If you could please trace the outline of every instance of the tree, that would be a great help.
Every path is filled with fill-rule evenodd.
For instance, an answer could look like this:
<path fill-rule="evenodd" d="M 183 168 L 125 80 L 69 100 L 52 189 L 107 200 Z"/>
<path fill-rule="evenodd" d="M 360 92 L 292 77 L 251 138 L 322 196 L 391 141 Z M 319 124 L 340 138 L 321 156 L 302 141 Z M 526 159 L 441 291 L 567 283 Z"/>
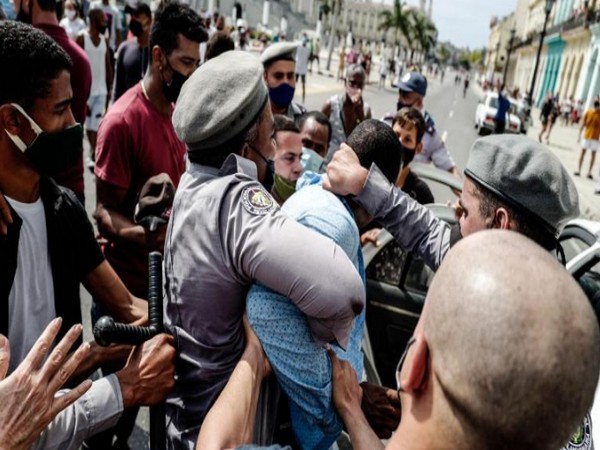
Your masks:
<path fill-rule="evenodd" d="M 386 10 L 381 12 L 380 16 L 382 20 L 377 30 L 382 30 L 386 32 L 394 29 L 395 41 L 396 46 L 400 44 L 400 35 L 404 36 L 407 42 L 411 43 L 411 28 L 412 26 L 410 16 L 411 15 L 410 10 L 405 9 L 406 3 L 399 0 L 394 0 L 392 11 Z"/>
<path fill-rule="evenodd" d="M 452 55 L 446 44 L 440 44 L 438 48 L 437 55 L 437 56 L 439 60 L 442 64 L 446 65 L 450 59 Z"/>
<path fill-rule="evenodd" d="M 411 27 L 411 33 L 412 40 L 411 48 L 413 53 L 417 46 L 423 56 L 427 55 L 431 49 L 435 47 L 437 36 L 437 29 L 433 23 L 420 11 L 413 11 L 411 15 L 412 26 Z M 411 60 L 413 56 L 411 52 Z"/>

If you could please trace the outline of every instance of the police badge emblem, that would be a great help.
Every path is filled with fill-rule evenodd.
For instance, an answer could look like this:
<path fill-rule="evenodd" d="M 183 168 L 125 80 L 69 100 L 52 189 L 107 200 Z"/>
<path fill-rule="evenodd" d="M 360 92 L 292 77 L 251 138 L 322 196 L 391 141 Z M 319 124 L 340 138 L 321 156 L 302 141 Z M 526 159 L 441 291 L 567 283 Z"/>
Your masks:
<path fill-rule="evenodd" d="M 262 187 L 252 186 L 244 189 L 242 193 L 242 203 L 245 209 L 252 214 L 257 215 L 264 215 L 274 210 L 277 206 L 271 195 Z"/>
<path fill-rule="evenodd" d="M 582 424 L 580 425 L 564 448 L 564 450 L 591 450 L 594 448 L 592 443 L 592 439 L 591 420 L 589 413 L 585 417 Z"/>

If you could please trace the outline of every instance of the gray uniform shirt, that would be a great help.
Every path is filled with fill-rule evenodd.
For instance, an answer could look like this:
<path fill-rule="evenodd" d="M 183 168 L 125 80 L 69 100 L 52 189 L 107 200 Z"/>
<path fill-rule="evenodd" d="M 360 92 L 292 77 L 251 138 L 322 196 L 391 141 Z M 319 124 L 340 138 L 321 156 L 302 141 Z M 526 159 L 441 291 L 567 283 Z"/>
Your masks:
<path fill-rule="evenodd" d="M 345 347 L 355 316 L 364 308 L 365 294 L 361 278 L 341 248 L 325 237 L 300 225 L 283 214 L 273 199 L 256 179 L 256 167 L 249 161 L 232 154 L 220 170 L 192 163 L 181 179 L 175 198 L 165 246 L 165 326 L 174 335 L 178 352 L 176 387 L 167 401 L 168 431 L 171 448 L 193 448 L 204 416 L 226 383 L 243 350 L 244 344 L 242 321 L 248 288 L 256 281 L 288 297 L 306 314 L 313 335 L 318 342 L 336 340 Z"/>
<path fill-rule="evenodd" d="M 447 223 L 437 217 L 426 207 L 422 205 L 401 190 L 391 185 L 374 163 L 370 169 L 369 174 L 361 194 L 355 197 L 355 201 L 362 206 L 383 225 L 396 240 L 404 250 L 410 251 L 421 258 L 430 267 L 435 271 L 438 268 L 450 247 L 451 228 Z"/>

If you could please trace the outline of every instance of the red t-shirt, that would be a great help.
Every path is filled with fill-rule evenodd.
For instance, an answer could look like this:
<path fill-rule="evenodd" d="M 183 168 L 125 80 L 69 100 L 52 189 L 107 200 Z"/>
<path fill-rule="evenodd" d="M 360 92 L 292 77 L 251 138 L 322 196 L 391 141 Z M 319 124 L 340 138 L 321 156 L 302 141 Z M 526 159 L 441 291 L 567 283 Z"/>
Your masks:
<path fill-rule="evenodd" d="M 176 187 L 185 169 L 185 146 L 177 137 L 170 118 L 161 113 L 144 96 L 139 83 L 126 92 L 112 105 L 100 125 L 97 138 L 95 175 L 105 182 L 127 190 L 126 199 L 117 211 L 133 221 L 135 204 L 140 191 L 146 181 L 151 177 L 163 172 L 168 173 Z M 106 258 L 114 268 L 131 292 L 144 298 L 147 296 L 147 251 L 132 244 L 127 244 L 111 242 L 105 249 Z"/>
<path fill-rule="evenodd" d="M 90 62 L 88 57 L 84 50 L 79 47 L 76 43 L 69 38 L 65 30 L 58 25 L 43 23 L 34 24 L 34 26 L 50 36 L 57 44 L 61 46 L 70 57 L 72 62 L 71 75 L 71 85 L 73 93 L 73 103 L 71 108 L 76 121 L 82 124 L 85 122 L 87 105 L 91 87 L 92 76 Z M 74 191 L 78 196 L 83 197 L 84 193 L 83 162 L 83 150 L 77 161 L 71 166 L 58 175 L 53 177 L 58 184 L 64 186 Z"/>

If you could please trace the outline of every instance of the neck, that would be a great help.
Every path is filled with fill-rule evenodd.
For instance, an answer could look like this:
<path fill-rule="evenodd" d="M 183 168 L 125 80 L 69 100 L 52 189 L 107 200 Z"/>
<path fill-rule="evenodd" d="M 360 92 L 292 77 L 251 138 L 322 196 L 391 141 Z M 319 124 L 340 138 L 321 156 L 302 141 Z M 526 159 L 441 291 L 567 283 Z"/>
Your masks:
<path fill-rule="evenodd" d="M 40 178 L 39 174 L 28 165 L 23 163 L 22 158 L 14 157 L 9 157 L 5 158 L 0 158 L 0 192 L 5 195 L 17 201 L 24 203 L 34 203 L 39 197 L 39 184 Z M 12 153 L 14 154 L 15 150 L 7 147 L 13 145 L 6 143 L 0 143 L 0 154 L 5 155 Z"/>
<path fill-rule="evenodd" d="M 143 33 L 142 35 L 137 38 L 138 44 L 141 46 L 139 47 L 147 48 L 149 45 L 149 33 Z"/>
<path fill-rule="evenodd" d="M 58 19 L 54 11 L 48 11 L 40 10 L 33 6 L 37 10 L 34 10 L 34 14 L 32 14 L 32 25 L 43 24 L 59 25 Z"/>
<path fill-rule="evenodd" d="M 100 37 L 99 36 L 99 31 L 94 27 L 90 27 L 89 29 L 89 33 L 91 37 L 96 38 Z"/>
<path fill-rule="evenodd" d="M 151 70 L 147 71 L 142 81 L 149 100 L 160 112 L 166 116 L 170 117 L 172 112 L 171 103 L 166 98 L 163 92 L 162 85 L 162 81 L 158 73 L 154 73 L 154 69 L 152 67 Z M 152 64 L 151 60 L 150 64 Z"/>
<path fill-rule="evenodd" d="M 277 107 L 274 103 L 271 102 L 272 113 L 275 114 L 286 115 L 288 107 L 282 108 Z"/>

